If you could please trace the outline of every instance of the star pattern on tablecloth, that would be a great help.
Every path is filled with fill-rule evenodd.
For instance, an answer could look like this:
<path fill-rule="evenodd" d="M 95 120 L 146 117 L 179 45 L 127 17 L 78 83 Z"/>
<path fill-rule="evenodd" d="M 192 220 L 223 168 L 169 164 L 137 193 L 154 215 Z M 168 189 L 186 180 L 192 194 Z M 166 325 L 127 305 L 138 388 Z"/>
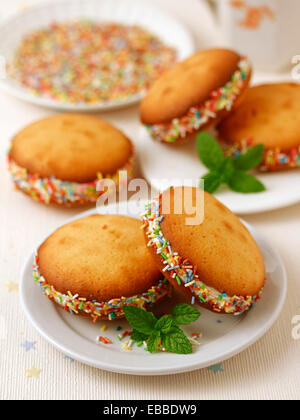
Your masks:
<path fill-rule="evenodd" d="M 35 344 L 37 344 L 36 340 L 35 342 L 34 340 L 33 342 L 25 340 L 21 345 L 24 349 L 27 352 L 31 350 L 35 350 Z"/>
<path fill-rule="evenodd" d="M 217 374 L 225 371 L 224 370 L 224 369 L 222 364 L 218 364 L 211 366 L 208 370 L 212 371 L 213 372 L 215 373 L 213 374 Z"/>
<path fill-rule="evenodd" d="M 26 370 L 26 378 L 33 378 L 38 379 L 40 374 L 42 370 L 38 369 L 33 366 L 31 368 Z"/>
<path fill-rule="evenodd" d="M 18 283 L 12 282 L 10 281 L 5 284 L 5 287 L 9 293 L 13 292 L 17 292 L 19 288 L 19 287 Z"/>

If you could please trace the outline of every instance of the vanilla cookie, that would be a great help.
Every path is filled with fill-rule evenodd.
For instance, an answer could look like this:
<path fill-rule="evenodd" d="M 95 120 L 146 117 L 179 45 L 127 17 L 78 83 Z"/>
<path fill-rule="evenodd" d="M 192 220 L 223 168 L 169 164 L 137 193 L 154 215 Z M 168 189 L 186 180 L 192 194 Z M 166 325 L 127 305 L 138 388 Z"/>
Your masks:
<path fill-rule="evenodd" d="M 265 269 L 263 257 L 255 241 L 247 229 L 233 213 L 210 194 L 206 193 L 197 194 L 197 189 L 184 187 L 167 190 L 147 206 L 143 219 L 147 245 L 153 256 L 157 266 L 174 287 L 189 300 L 215 312 L 230 314 L 240 314 L 251 308 L 253 304 L 260 298 L 265 282 Z M 196 215 L 204 213 L 204 219 L 195 225 L 187 224 L 187 218 L 193 217 L 185 211 L 187 197 L 191 197 L 191 201 Z"/>
<path fill-rule="evenodd" d="M 125 170 L 130 180 L 134 174 L 134 152 L 132 143 L 123 133 L 108 123 L 95 116 L 72 114 L 62 114 L 38 121 L 26 127 L 13 138 L 8 158 L 9 162 L 9 169 L 16 187 L 36 200 L 46 204 L 52 203 L 65 206 L 81 205 L 96 202 L 100 194 L 97 190 L 97 182 L 105 178 L 113 179 L 118 186 L 120 171 Z"/>
<path fill-rule="evenodd" d="M 193 56 L 182 62 L 177 64 L 165 73 L 154 84 L 141 104 L 140 111 L 141 121 L 148 129 L 153 139 L 167 143 L 182 143 L 194 138 L 201 131 L 220 122 L 234 107 L 249 83 L 251 76 L 251 68 L 248 60 L 233 51 L 224 49 L 212 49 L 198 52 Z"/>
<path fill-rule="evenodd" d="M 162 299 L 170 295 L 171 287 L 153 263 L 152 259 L 144 243 L 143 233 L 138 220 L 128 217 L 113 215 L 93 215 L 65 225 L 52 234 L 39 248 L 34 263 L 34 279 L 41 287 L 44 294 L 54 302 L 72 314 L 90 316 L 95 322 L 99 319 L 112 319 L 125 317 L 121 308 L 128 305 L 133 305 L 143 308 L 148 308 Z"/>
<path fill-rule="evenodd" d="M 231 156 L 238 156 L 242 153 L 244 153 L 252 146 L 260 144 L 265 145 L 265 152 L 263 160 L 259 168 L 264 171 L 274 171 L 300 167 L 300 135 L 299 131 L 300 121 L 300 85 L 295 83 L 280 83 L 278 84 L 261 85 L 250 88 L 246 92 L 242 102 L 218 127 L 220 140 L 227 154 Z"/>

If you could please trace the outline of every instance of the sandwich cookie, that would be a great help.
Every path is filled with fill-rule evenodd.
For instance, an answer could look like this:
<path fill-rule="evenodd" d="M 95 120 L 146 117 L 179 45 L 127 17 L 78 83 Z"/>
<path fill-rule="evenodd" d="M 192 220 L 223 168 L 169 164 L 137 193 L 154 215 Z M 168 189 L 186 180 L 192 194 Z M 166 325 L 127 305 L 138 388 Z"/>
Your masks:
<path fill-rule="evenodd" d="M 251 77 L 251 68 L 247 59 L 233 51 L 224 49 L 212 49 L 199 52 L 188 59 L 176 65 L 165 73 L 154 84 L 141 104 L 140 111 L 141 120 L 154 140 L 167 143 L 182 143 L 193 139 L 199 132 L 217 124 L 229 113 L 237 102 L 248 85 Z"/>
<path fill-rule="evenodd" d="M 261 296 L 265 281 L 265 268 L 263 258 L 255 241 L 247 229 L 233 213 L 211 195 L 207 193 L 201 194 L 202 199 L 196 198 L 197 189 L 180 187 L 166 191 L 147 205 L 143 220 L 147 245 L 158 267 L 171 284 L 193 304 L 196 303 L 212 311 L 222 313 L 239 315 L 250 309 Z M 187 197 L 192 197 L 191 203 L 195 210 L 195 214 L 201 214 L 204 208 L 204 221 L 197 225 L 186 225 L 187 218 L 193 217 L 187 214 L 185 210 L 177 210 L 186 208 L 184 201 Z M 164 203 L 169 203 L 164 211 Z"/>
<path fill-rule="evenodd" d="M 120 131 L 108 123 L 94 116 L 71 114 L 62 114 L 41 120 L 30 125 L 21 131 L 13 138 L 8 156 L 9 170 L 17 188 L 41 203 L 47 204 L 51 203 L 64 206 L 72 206 L 95 203 L 101 194 L 97 189 L 98 182 L 105 178 L 113 179 L 118 189 L 120 181 L 119 176 L 121 171 L 127 171 L 127 180 L 134 177 L 135 166 L 134 151 L 131 141 Z"/>
<path fill-rule="evenodd" d="M 264 157 L 259 169 L 263 171 L 274 171 L 300 167 L 300 85 L 293 83 L 281 83 L 279 84 L 262 85 L 253 87 L 247 90 L 245 94 L 242 102 L 218 127 L 220 140 L 226 152 L 230 156 L 238 156 L 244 153 L 252 146 L 259 144 L 265 145 L 265 152 Z"/>
<path fill-rule="evenodd" d="M 55 303 L 70 313 L 87 317 L 91 317 L 94 322 L 98 320 L 111 320 L 124 317 L 122 307 L 130 305 L 148 309 L 171 293 L 171 287 L 153 263 L 152 258 L 145 246 L 143 234 L 138 220 L 126 217 L 114 215 L 95 215 L 75 221 L 60 228 L 45 241 L 38 249 L 33 266 L 33 278 L 40 286 L 43 293 Z"/>

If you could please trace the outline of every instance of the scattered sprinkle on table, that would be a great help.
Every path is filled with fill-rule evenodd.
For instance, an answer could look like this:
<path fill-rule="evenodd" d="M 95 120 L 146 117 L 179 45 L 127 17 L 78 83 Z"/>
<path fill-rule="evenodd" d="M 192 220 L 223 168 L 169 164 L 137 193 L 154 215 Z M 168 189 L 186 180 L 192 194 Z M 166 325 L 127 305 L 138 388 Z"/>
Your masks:
<path fill-rule="evenodd" d="M 79 103 L 92 104 L 126 100 L 136 94 L 145 92 L 156 79 L 176 62 L 176 50 L 166 45 L 158 38 L 139 26 L 129 26 L 113 23 L 98 23 L 87 20 L 79 20 L 65 23 L 53 23 L 47 27 L 32 31 L 25 36 L 7 67 L 8 76 L 26 88 L 33 95 L 66 103 Z"/>

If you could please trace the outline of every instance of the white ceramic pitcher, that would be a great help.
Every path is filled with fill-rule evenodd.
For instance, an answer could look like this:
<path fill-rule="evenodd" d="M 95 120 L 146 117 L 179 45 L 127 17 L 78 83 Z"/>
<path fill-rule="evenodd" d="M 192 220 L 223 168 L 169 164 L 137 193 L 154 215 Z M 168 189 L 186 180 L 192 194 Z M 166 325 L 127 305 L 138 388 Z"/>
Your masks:
<path fill-rule="evenodd" d="M 214 14 L 216 14 L 216 24 L 221 28 L 224 45 L 247 55 L 251 60 L 254 66 L 261 69 L 270 70 L 279 70 L 291 63 L 293 56 L 300 54 L 300 0 L 201 0 L 209 3 Z"/>

